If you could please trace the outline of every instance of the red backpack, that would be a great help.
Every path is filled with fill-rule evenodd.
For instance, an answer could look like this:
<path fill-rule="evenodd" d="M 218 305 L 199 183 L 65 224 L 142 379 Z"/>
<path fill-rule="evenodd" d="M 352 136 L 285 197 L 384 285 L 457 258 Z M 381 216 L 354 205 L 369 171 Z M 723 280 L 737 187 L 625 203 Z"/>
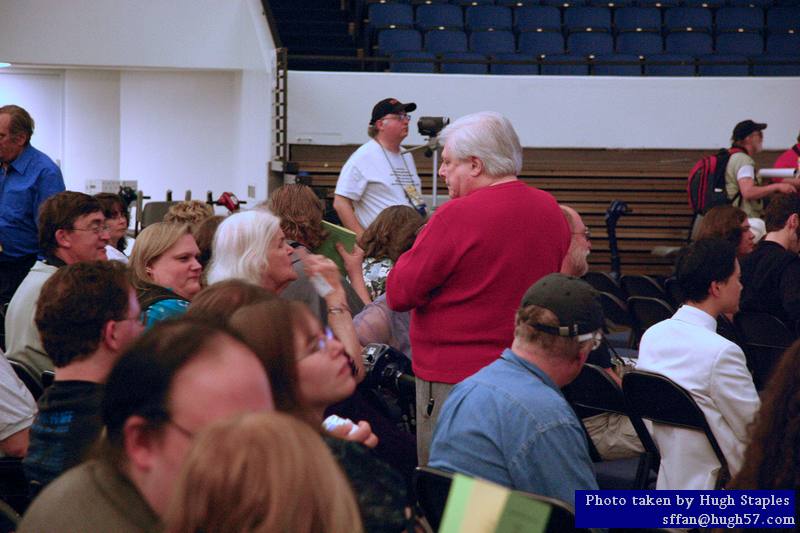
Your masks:
<path fill-rule="evenodd" d="M 731 155 L 738 152 L 744 152 L 742 148 L 735 147 L 728 149 L 722 149 L 715 154 L 705 156 L 693 166 L 688 176 L 687 191 L 689 205 L 695 214 L 704 214 L 714 206 L 732 203 L 738 200 L 741 195 L 738 191 L 732 200 L 728 198 L 725 187 L 725 172 L 728 161 Z"/>

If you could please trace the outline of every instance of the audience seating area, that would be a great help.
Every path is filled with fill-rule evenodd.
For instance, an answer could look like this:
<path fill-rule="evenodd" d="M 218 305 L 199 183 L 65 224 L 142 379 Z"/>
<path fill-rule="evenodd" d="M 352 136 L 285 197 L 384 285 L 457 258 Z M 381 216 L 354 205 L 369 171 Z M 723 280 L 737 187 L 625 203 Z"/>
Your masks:
<path fill-rule="evenodd" d="M 452 0 L 430 0 L 416 1 L 394 0 L 374 3 L 362 2 L 355 6 L 355 36 L 360 36 L 364 56 L 390 59 L 388 63 L 364 63 L 364 68 L 396 72 L 502 74 L 619 75 L 694 76 L 800 75 L 800 3 L 796 0 L 731 0 L 725 1 L 679 0 L 575 0 Z"/>

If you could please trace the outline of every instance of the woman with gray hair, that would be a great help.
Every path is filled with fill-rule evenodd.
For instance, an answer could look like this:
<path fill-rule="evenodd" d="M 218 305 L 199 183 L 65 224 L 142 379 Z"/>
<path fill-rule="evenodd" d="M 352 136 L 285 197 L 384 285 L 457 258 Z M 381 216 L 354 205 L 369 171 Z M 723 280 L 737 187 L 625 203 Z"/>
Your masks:
<path fill-rule="evenodd" d="M 208 284 L 230 279 L 241 279 L 260 286 L 279 295 L 298 276 L 293 267 L 291 257 L 293 249 L 287 242 L 280 225 L 280 219 L 264 207 L 232 214 L 221 223 L 214 237 L 212 257 L 206 277 Z M 345 346 L 347 352 L 356 363 L 358 382 L 364 378 L 363 360 L 360 355 L 361 349 L 353 324 L 351 312 L 336 264 L 323 256 L 307 254 L 302 259 L 306 273 L 313 281 L 320 295 L 326 301 L 328 325 Z"/>

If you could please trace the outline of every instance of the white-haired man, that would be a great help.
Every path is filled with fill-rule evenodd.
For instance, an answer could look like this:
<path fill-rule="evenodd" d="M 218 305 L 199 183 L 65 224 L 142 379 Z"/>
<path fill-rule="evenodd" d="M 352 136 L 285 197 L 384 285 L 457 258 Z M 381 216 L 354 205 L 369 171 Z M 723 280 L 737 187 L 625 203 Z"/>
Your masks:
<path fill-rule="evenodd" d="M 412 249 L 399 258 L 387 280 L 387 304 L 396 311 L 413 310 L 410 334 L 414 355 L 413 365 L 417 380 L 417 426 L 418 462 L 425 465 L 432 431 L 440 408 L 452 386 L 494 361 L 512 340 L 514 312 L 525 290 L 543 276 L 558 271 L 569 246 L 569 228 L 554 198 L 547 193 L 527 185 L 517 178 L 522 166 L 522 151 L 519 140 L 509 120 L 498 113 L 485 112 L 466 116 L 450 124 L 439 134 L 444 146 L 439 174 L 445 178 L 452 200 L 440 207 L 419 235 Z"/>

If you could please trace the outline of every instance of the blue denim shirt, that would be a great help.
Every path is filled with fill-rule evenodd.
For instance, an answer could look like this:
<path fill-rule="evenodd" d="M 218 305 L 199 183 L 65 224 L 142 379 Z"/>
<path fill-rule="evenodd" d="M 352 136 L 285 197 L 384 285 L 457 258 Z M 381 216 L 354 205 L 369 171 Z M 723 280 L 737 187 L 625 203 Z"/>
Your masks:
<path fill-rule="evenodd" d="M 9 164 L 5 172 L 0 169 L 0 242 L 4 250 L 0 254 L 0 262 L 39 253 L 37 222 L 39 207 L 45 199 L 66 189 L 60 169 L 47 155 L 28 144 L 16 159 Z"/>
<path fill-rule="evenodd" d="M 507 487 L 557 498 L 574 505 L 574 491 L 598 489 L 585 435 L 578 420 L 559 389 L 541 369 L 506 349 L 499 359 L 455 386 L 443 406 L 433 437 L 429 464 L 433 467 L 486 479 Z"/>

